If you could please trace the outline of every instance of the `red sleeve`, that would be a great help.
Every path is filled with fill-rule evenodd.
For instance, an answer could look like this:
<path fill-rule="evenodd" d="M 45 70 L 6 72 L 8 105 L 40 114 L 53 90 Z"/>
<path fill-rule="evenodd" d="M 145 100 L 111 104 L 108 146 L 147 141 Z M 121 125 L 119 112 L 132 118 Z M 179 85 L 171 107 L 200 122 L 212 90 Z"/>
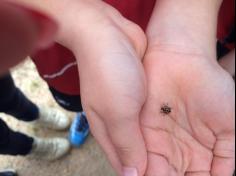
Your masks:
<path fill-rule="evenodd" d="M 231 33 L 233 28 L 234 28 L 235 24 L 235 0 L 224 0 L 219 14 L 218 27 L 218 32 L 217 36 L 219 40 L 223 42 L 226 37 Z M 233 47 L 234 49 L 234 46 L 228 46 L 231 48 Z"/>

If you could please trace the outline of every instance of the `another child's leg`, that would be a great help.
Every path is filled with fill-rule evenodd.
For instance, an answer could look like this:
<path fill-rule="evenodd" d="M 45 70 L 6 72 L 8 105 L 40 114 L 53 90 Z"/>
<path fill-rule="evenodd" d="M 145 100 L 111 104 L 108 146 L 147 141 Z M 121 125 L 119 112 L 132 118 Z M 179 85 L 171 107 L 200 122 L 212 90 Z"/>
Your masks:
<path fill-rule="evenodd" d="M 58 115 L 60 113 L 52 113 L 51 111 L 56 112 L 55 110 L 51 110 L 50 112 L 43 110 L 39 110 L 38 107 L 25 97 L 23 93 L 18 89 L 16 88 L 13 80 L 9 73 L 3 77 L 0 78 L 0 112 L 4 112 L 15 117 L 20 120 L 27 121 L 35 121 L 40 123 L 38 124 L 44 124 L 44 126 L 49 126 L 58 129 L 64 129 L 68 127 L 70 123 L 68 119 L 64 114 Z M 29 154 L 33 157 L 40 158 L 38 159 L 54 160 L 59 158 L 67 154 L 70 148 L 70 144 L 66 139 L 60 138 L 45 139 L 33 138 L 21 133 L 16 132 L 12 130 L 0 119 L 0 154 L 15 155 L 25 155 Z"/>
<path fill-rule="evenodd" d="M 39 117 L 39 110 L 37 106 L 28 99 L 25 96 L 15 85 L 13 80 L 10 74 L 8 74 L 0 78 L 0 112 L 3 112 L 13 116 L 18 119 L 20 120 L 27 121 L 33 121 L 38 119 Z"/>
<path fill-rule="evenodd" d="M 16 87 L 12 78 L 10 74 L 8 74 L 0 78 L 0 112 L 3 112 L 13 116 L 18 119 L 24 121 L 29 121 L 27 122 L 35 121 L 39 124 L 45 127 L 51 128 L 57 130 L 64 130 L 68 128 L 70 124 L 70 121 L 68 117 L 63 113 L 55 109 L 47 108 L 39 108 L 33 103 Z"/>
<path fill-rule="evenodd" d="M 35 158 L 47 160 L 55 160 L 60 158 L 66 154 L 67 154 L 70 148 L 70 144 L 69 143 L 66 139 L 60 138 L 45 139 L 33 138 L 21 133 L 13 131 L 7 126 L 5 122 L 0 119 L 0 154 L 3 155 L 14 155 L 12 156 L 20 155 L 24 156 L 28 155 Z"/>
<path fill-rule="evenodd" d="M 21 133 L 15 132 L 10 129 L 5 123 L 5 122 L 0 119 L 0 154 L 9 155 L 25 155 L 29 154 L 32 149 L 34 139 Z"/>
<path fill-rule="evenodd" d="M 67 95 L 58 91 L 55 89 L 51 87 L 50 90 L 51 93 L 58 104 L 63 108 L 69 111 L 76 112 L 82 112 L 83 110 L 81 99 L 80 95 Z"/>
<path fill-rule="evenodd" d="M 16 171 L 11 169 L 12 170 L 0 170 L 0 176 L 17 176 L 18 175 Z"/>
<path fill-rule="evenodd" d="M 86 115 L 83 111 L 80 95 L 76 95 L 72 96 L 73 95 L 67 95 L 60 92 L 52 88 L 50 88 L 50 90 L 57 103 L 62 107 L 68 111 L 77 112 L 75 119 L 74 119 L 70 129 L 70 141 L 73 146 L 80 147 L 86 140 L 89 134 L 89 126 Z"/>

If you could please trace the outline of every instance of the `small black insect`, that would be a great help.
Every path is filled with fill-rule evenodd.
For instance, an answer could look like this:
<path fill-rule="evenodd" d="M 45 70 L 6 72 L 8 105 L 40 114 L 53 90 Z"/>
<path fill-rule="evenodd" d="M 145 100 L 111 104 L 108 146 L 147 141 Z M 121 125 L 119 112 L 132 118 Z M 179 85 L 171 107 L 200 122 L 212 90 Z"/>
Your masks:
<path fill-rule="evenodd" d="M 163 104 L 161 108 L 161 113 L 167 115 L 171 113 L 172 112 L 172 108 L 167 104 Z"/>

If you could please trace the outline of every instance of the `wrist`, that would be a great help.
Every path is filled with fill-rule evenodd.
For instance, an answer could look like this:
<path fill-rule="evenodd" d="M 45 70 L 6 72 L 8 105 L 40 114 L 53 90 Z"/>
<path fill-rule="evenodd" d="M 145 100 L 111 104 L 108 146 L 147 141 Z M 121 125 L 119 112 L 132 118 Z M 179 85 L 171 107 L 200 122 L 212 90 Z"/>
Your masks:
<path fill-rule="evenodd" d="M 216 34 L 218 14 L 219 10 L 222 0 L 201 0 L 197 1 L 193 0 L 181 0 L 177 3 L 173 0 L 158 0 L 148 27 L 147 34 L 149 41 L 149 47 L 155 47 L 162 46 L 160 47 L 181 48 L 185 53 L 189 53 L 205 55 L 208 57 L 216 57 L 215 47 L 216 43 Z"/>
<path fill-rule="evenodd" d="M 78 50 L 78 45 L 83 46 L 87 41 L 92 42 L 98 38 L 102 38 L 101 36 L 104 35 L 104 29 L 109 26 L 111 22 L 111 18 L 105 4 L 101 1 L 93 0 L 70 0 L 62 9 L 63 13 L 58 13 L 55 15 L 61 27 L 58 35 L 57 40 L 60 43 L 73 51 Z M 102 35 L 99 37 L 97 36 L 100 34 Z M 87 43 L 88 45 L 89 47 L 90 43 Z"/>

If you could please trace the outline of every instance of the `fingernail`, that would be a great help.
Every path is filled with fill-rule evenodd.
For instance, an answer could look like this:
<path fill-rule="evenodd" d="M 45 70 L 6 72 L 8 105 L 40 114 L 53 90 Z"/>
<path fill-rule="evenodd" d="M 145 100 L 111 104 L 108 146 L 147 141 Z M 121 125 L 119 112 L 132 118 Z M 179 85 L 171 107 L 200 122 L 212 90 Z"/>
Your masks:
<path fill-rule="evenodd" d="M 138 176 L 138 173 L 136 168 L 131 168 L 125 167 L 123 170 L 123 176 Z"/>
<path fill-rule="evenodd" d="M 39 30 L 38 35 L 38 41 L 36 47 L 38 49 L 44 48 L 51 44 L 53 41 L 58 27 L 56 22 L 50 18 L 43 14 L 37 11 L 20 4 L 9 2 L 9 4 L 10 4 L 21 10 L 32 19 L 35 24 L 37 29 Z"/>

